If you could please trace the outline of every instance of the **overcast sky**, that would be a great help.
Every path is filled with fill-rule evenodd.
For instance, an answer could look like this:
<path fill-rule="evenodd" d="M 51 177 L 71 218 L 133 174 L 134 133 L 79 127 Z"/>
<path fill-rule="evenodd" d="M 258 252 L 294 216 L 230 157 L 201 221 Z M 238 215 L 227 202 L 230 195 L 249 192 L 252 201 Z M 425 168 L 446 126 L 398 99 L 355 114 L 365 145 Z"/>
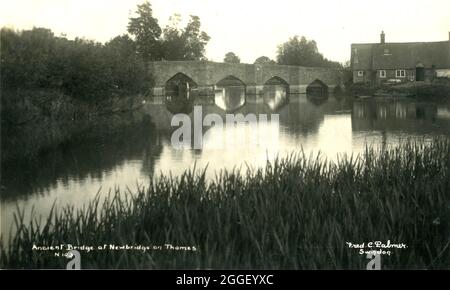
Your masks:
<path fill-rule="evenodd" d="M 386 34 L 386 41 L 397 42 L 420 41 L 439 41 L 448 40 L 450 28 L 450 0 L 295 0 L 228 0 L 224 1 L 212 0 L 151 0 L 155 16 L 159 20 L 160 26 L 165 27 L 171 14 L 178 13 L 187 20 L 190 14 L 199 15 L 204 30 L 210 35 L 211 39 L 206 49 L 206 56 L 213 61 L 222 61 L 226 52 L 232 51 L 241 57 L 242 62 L 252 63 L 258 57 L 264 55 L 275 58 L 277 45 L 284 42 L 291 36 L 298 35 L 316 40 L 320 51 L 329 59 L 344 62 L 350 58 L 350 44 L 361 42 L 377 42 L 382 28 Z M 21 29 L 35 26 L 51 28 L 57 35 L 64 33 L 70 38 L 77 36 L 104 42 L 117 35 L 125 33 L 129 16 L 143 0 L 13 0 L 0 2 L 0 25 Z"/>

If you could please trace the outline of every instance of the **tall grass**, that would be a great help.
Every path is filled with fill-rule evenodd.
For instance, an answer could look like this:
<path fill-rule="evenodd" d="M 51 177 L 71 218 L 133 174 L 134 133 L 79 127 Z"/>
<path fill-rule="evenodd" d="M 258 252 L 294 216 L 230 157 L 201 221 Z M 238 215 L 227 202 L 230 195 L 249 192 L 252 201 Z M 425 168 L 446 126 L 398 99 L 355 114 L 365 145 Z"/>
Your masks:
<path fill-rule="evenodd" d="M 83 209 L 77 211 L 72 207 L 55 209 L 45 222 L 25 224 L 19 210 L 17 217 L 17 235 L 9 241 L 9 246 L 1 244 L 1 268 L 64 268 L 69 259 L 54 256 L 48 252 L 31 251 L 32 245 L 57 245 L 63 243 L 98 246 L 103 244 L 158 245 L 169 243 L 175 246 L 195 246 L 198 251 L 95 251 L 88 253 L 81 252 L 81 268 L 87 268 L 202 269 L 206 268 L 235 269 L 365 269 L 369 260 L 355 249 L 348 249 L 346 242 L 359 243 L 379 240 L 407 244 L 407 249 L 392 250 L 391 256 L 383 255 L 381 261 L 383 269 L 450 269 L 450 263 L 450 207 L 450 140 L 435 140 L 430 143 L 412 142 L 385 149 L 367 148 L 361 156 L 349 156 L 332 163 L 322 158 L 310 158 L 301 153 L 269 163 L 262 169 L 249 170 L 244 173 L 237 171 L 221 171 L 211 183 L 205 179 L 205 172 L 187 171 L 181 177 L 161 176 L 151 183 L 148 188 L 141 187 L 136 194 L 113 192 L 103 203 L 99 196 Z"/>

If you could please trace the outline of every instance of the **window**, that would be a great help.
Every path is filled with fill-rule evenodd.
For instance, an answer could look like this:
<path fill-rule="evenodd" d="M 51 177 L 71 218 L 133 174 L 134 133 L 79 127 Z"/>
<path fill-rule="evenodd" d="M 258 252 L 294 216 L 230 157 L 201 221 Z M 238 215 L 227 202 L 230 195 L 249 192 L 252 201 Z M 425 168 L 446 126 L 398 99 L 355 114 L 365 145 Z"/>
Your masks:
<path fill-rule="evenodd" d="M 355 55 L 354 60 L 354 64 L 358 64 L 359 62 L 358 56 L 357 58 Z"/>
<path fill-rule="evenodd" d="M 364 71 L 358 71 L 357 74 L 358 77 L 362 77 L 364 75 Z"/>
<path fill-rule="evenodd" d="M 380 70 L 379 73 L 379 77 L 382 78 L 386 78 L 386 71 L 384 70 Z"/>
<path fill-rule="evenodd" d="M 403 78 L 406 76 L 405 70 L 401 69 L 400 70 L 396 70 L 396 77 Z"/>
<path fill-rule="evenodd" d="M 384 49 L 384 55 L 389 55 L 389 49 L 385 48 L 387 49 Z"/>

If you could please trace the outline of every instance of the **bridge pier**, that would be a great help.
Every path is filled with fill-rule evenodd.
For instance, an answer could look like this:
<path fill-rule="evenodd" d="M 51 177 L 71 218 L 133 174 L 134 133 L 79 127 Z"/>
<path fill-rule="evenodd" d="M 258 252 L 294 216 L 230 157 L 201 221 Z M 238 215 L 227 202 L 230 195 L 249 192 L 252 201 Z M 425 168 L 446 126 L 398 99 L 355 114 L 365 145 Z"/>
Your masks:
<path fill-rule="evenodd" d="M 262 85 L 258 85 L 254 86 L 246 86 L 246 96 L 259 96 L 263 94 L 263 90 L 264 86 Z M 306 94 L 306 90 L 309 85 L 289 85 L 289 94 Z M 210 96 L 214 96 L 214 84 L 209 86 L 199 86 L 197 89 L 200 95 Z M 152 97 L 156 98 L 165 96 L 165 87 L 154 87 L 152 90 Z M 338 85 L 331 84 L 327 86 L 329 91 L 329 94 L 333 94 L 334 90 Z"/>

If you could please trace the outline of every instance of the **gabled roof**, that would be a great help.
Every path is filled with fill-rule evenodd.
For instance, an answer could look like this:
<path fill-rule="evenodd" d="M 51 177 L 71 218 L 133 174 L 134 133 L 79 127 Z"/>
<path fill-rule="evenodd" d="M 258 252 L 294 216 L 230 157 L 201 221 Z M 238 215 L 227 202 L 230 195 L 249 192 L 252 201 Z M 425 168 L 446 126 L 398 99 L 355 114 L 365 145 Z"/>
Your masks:
<path fill-rule="evenodd" d="M 450 44 L 449 40 L 444 42 L 411 43 L 390 43 L 375 45 L 373 51 L 373 69 L 380 69 L 411 68 L 416 68 L 417 64 L 422 64 L 426 68 L 431 68 L 433 65 L 436 68 L 450 68 Z M 387 54 L 385 50 L 388 50 Z"/>
<path fill-rule="evenodd" d="M 358 57 L 358 64 L 353 63 L 354 69 L 397 69 L 401 68 L 406 69 L 413 69 L 418 65 L 422 65 L 426 68 L 431 68 L 433 65 L 436 69 L 443 68 L 450 68 L 450 41 L 443 41 L 441 42 L 426 42 L 404 43 L 392 43 L 356 44 L 352 45 L 352 60 L 354 55 Z M 354 48 L 358 50 L 355 55 L 354 53 Z"/>
<path fill-rule="evenodd" d="M 372 69 L 372 52 L 374 44 L 352 44 L 351 49 L 352 47 L 351 57 L 352 55 L 352 65 L 353 69 L 360 70 L 368 70 Z M 355 62 L 355 61 L 357 57 L 358 62 Z"/>

